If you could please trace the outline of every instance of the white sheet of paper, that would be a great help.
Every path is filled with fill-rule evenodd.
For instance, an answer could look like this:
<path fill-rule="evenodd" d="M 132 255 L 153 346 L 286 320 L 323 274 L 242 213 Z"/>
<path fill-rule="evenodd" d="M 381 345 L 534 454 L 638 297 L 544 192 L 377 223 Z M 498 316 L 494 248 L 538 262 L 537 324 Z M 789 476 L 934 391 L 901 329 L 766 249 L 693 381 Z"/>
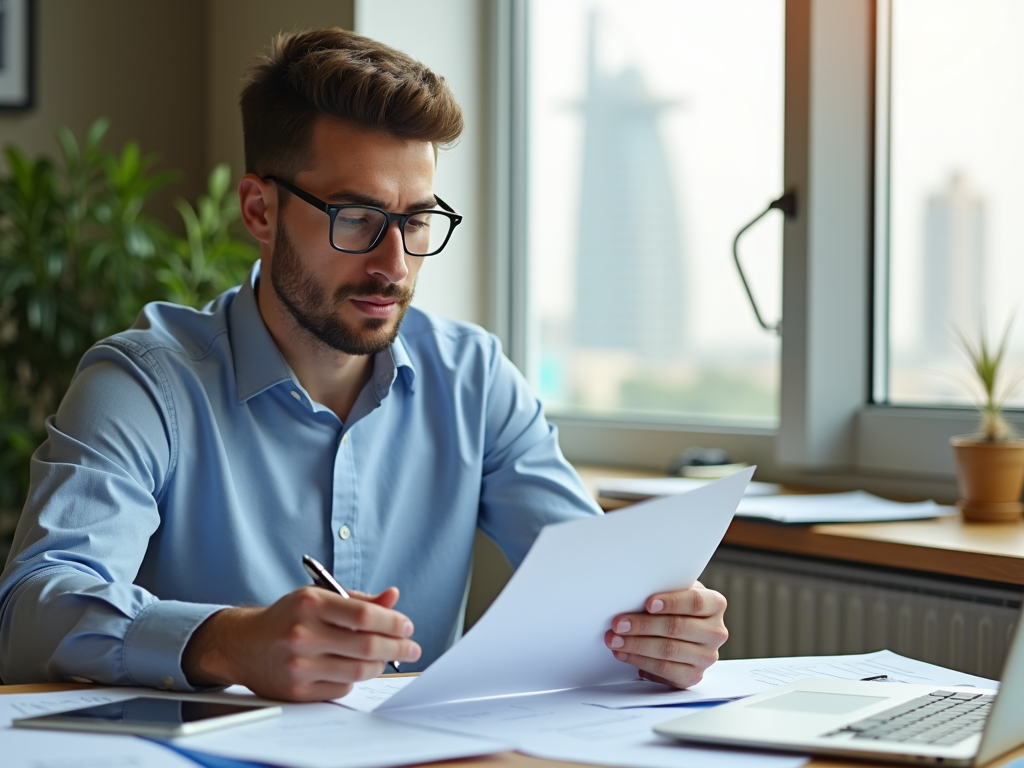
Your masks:
<path fill-rule="evenodd" d="M 343 697 L 333 700 L 336 703 L 354 710 L 364 712 L 371 712 L 417 678 L 411 677 L 382 677 L 355 683 L 351 692 Z"/>
<path fill-rule="evenodd" d="M 654 683 L 643 681 L 589 689 L 584 695 L 589 703 L 608 708 L 646 707 L 720 701 L 751 695 L 801 679 L 816 677 L 856 680 L 885 674 L 891 682 L 956 686 L 969 685 L 981 688 L 998 687 L 998 682 L 901 656 L 890 651 L 884 650 L 866 654 L 730 660 L 720 661 L 708 669 L 702 681 L 690 689 L 679 691 Z"/>
<path fill-rule="evenodd" d="M 299 768 L 378 768 L 484 755 L 510 749 L 510 743 L 421 728 L 354 711 L 328 703 L 313 704 L 284 704 L 281 717 L 227 729 L 175 739 L 175 745 L 217 756 Z"/>
<path fill-rule="evenodd" d="M 422 675 L 379 707 L 377 711 L 465 699 L 624 682 L 636 676 L 635 668 L 616 660 L 602 639 L 616 613 L 642 610 L 647 597 L 657 592 L 689 587 L 701 573 L 723 537 L 752 474 L 753 467 L 683 494 L 651 500 L 609 515 L 545 526 L 512 579 L 477 624 Z"/>
<path fill-rule="evenodd" d="M 195 763 L 156 743 L 132 736 L 0 728 L 0 764 L 5 768 L 197 768 Z"/>
<path fill-rule="evenodd" d="M 606 477 L 597 479 L 595 486 L 600 497 L 630 500 L 638 500 L 687 493 L 713 481 L 701 479 L 677 477 L 635 478 L 620 478 Z M 745 491 L 745 496 L 757 496 L 781 494 L 782 488 L 780 484 L 751 481 Z"/>
<path fill-rule="evenodd" d="M 932 501 L 909 503 L 896 502 L 878 497 L 864 491 L 853 491 L 848 493 L 797 495 L 787 495 L 768 497 L 748 497 L 741 501 L 736 512 L 736 517 L 763 519 L 784 523 L 802 524 L 840 522 L 882 522 L 934 518 L 959 514 L 955 507 L 939 505 Z"/>
<path fill-rule="evenodd" d="M 459 702 L 387 712 L 386 717 L 415 725 L 513 742 L 517 751 L 543 758 L 639 768 L 796 768 L 806 762 L 806 758 L 685 747 L 673 741 L 659 737 L 651 731 L 654 725 L 686 713 L 665 708 L 616 710 L 603 709 L 585 703 L 579 689 L 551 693 Z"/>
<path fill-rule="evenodd" d="M 10 727 L 13 719 L 23 718 L 120 701 L 148 693 L 147 689 L 137 688 L 96 688 L 90 689 L 55 692 L 0 695 L 0 727 Z"/>

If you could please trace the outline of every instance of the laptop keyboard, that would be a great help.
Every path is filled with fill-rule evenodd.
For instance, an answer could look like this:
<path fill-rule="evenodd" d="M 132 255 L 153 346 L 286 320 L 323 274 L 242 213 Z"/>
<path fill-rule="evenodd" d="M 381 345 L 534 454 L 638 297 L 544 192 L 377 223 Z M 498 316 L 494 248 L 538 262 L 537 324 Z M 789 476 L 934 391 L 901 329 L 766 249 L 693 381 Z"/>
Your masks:
<path fill-rule="evenodd" d="M 903 743 L 907 744 L 954 745 L 967 738 L 982 731 L 995 696 L 970 693 L 940 690 L 848 725 L 843 728 L 824 735 L 848 737 L 853 732 L 853 738 L 858 739 Z"/>

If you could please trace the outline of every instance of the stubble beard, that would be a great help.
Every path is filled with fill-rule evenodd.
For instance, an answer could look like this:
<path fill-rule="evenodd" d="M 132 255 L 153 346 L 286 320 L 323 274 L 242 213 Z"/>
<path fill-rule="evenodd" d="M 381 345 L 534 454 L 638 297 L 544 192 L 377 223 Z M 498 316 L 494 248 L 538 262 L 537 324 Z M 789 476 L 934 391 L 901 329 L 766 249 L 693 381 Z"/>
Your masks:
<path fill-rule="evenodd" d="M 330 297 L 327 289 L 318 277 L 306 269 L 285 230 L 283 222 L 279 218 L 270 275 L 271 283 L 277 297 L 287 309 L 298 326 L 321 344 L 348 355 L 373 355 L 390 347 L 397 337 L 403 319 L 413 296 L 413 290 L 397 284 L 368 280 L 360 284 L 350 283 L 342 285 Z M 370 295 L 396 299 L 398 304 L 396 315 L 392 318 L 365 318 L 356 325 L 347 323 L 340 318 L 338 311 L 345 301 L 353 297 Z M 347 258 L 349 254 L 339 253 L 337 258 Z"/>

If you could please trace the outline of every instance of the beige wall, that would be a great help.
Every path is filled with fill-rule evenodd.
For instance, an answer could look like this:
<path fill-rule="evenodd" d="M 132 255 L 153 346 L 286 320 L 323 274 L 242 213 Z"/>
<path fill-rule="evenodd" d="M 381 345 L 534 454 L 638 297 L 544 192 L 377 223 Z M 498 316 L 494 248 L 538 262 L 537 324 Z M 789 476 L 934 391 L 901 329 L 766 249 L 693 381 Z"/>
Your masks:
<path fill-rule="evenodd" d="M 109 149 L 118 148 L 131 138 L 139 141 L 144 152 L 157 152 L 161 159 L 158 167 L 180 170 L 183 176 L 158 199 L 161 209 L 177 195 L 192 197 L 203 188 L 206 164 L 204 83 L 206 10 L 204 0 L 177 0 L 173 3 L 137 2 L 130 0 L 39 0 L 37 7 L 36 108 L 26 113 L 0 113 L 0 144 L 15 143 L 31 156 L 58 152 L 54 132 L 59 125 L 67 125 L 81 138 L 94 118 L 105 115 L 113 121 L 105 144 Z"/>
<path fill-rule="evenodd" d="M 224 161 L 230 162 L 236 178 L 241 175 L 243 167 L 242 134 L 238 103 L 242 75 L 250 58 L 266 47 L 275 33 L 297 29 L 338 26 L 347 29 L 353 29 L 353 0 L 208 0 L 207 59 L 208 63 L 206 148 L 208 163 Z"/>
<path fill-rule="evenodd" d="M 177 221 L 169 203 L 180 195 L 192 200 L 205 189 L 207 175 L 214 162 L 229 161 L 238 177 L 242 167 L 241 127 L 237 109 L 239 82 L 247 61 L 279 31 L 312 26 L 340 26 L 352 29 L 353 0 L 176 0 L 172 3 L 129 0 L 37 0 L 36 108 L 24 113 L 0 113 L 0 145 L 15 144 L 32 156 L 58 152 L 53 133 L 59 125 L 68 125 L 80 138 L 94 118 L 107 115 L 113 122 L 105 145 L 110 149 L 120 148 L 129 138 L 139 141 L 144 151 L 160 154 L 159 168 L 179 170 L 182 177 L 154 200 L 154 211 L 168 220 Z"/>

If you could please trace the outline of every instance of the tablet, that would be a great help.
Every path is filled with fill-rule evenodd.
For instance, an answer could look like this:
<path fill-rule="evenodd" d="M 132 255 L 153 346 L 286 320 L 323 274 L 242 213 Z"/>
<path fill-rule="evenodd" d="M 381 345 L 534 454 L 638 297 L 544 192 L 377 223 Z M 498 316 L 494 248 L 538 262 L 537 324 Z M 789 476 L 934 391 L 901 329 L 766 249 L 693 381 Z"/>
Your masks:
<path fill-rule="evenodd" d="M 167 738 L 194 734 L 280 715 L 283 710 L 278 706 L 244 705 L 168 697 L 154 697 L 142 696 L 121 701 L 62 712 L 13 720 L 14 727 L 121 733 Z"/>

